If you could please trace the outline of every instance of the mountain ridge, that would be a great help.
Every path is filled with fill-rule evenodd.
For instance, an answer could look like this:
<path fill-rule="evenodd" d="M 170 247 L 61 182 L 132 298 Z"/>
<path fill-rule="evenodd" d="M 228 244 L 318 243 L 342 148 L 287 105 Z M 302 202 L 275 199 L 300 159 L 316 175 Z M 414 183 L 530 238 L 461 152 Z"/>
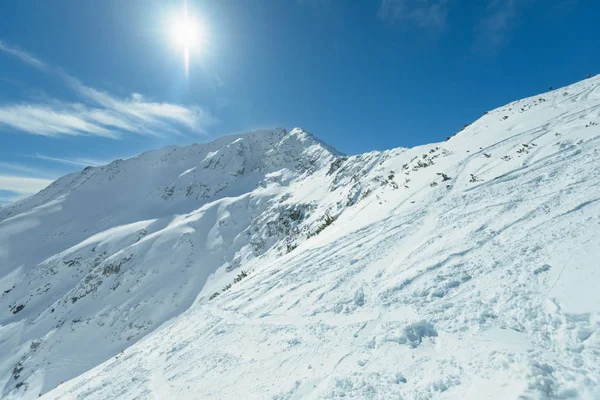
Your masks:
<path fill-rule="evenodd" d="M 593 261 L 598 252 L 597 227 L 598 204 L 594 189 L 598 184 L 599 160 L 600 76 L 567 87 L 511 103 L 488 112 L 446 142 L 345 156 L 301 129 L 260 131 L 258 140 L 240 134 L 216 139 L 217 143 L 165 148 L 82 172 L 29 199 L 0 210 L 0 290 L 0 378 L 4 398 L 26 398 L 48 393 L 47 398 L 221 397 L 292 398 L 448 398 L 486 393 L 490 398 L 549 397 L 594 398 L 598 393 L 599 314 Z"/>

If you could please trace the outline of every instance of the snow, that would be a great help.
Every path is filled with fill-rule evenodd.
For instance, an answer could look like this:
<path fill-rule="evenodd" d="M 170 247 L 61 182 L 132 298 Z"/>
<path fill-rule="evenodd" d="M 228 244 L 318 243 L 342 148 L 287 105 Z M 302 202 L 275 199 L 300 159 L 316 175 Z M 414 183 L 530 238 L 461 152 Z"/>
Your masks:
<path fill-rule="evenodd" d="M 600 308 L 598 264 L 600 257 L 600 76 L 520 101 L 490 111 L 446 142 L 346 157 L 301 129 L 277 129 L 223 137 L 206 144 L 166 148 L 63 177 L 37 195 L 0 210 L 0 382 L 3 398 L 94 399 L 119 398 L 246 398 L 501 399 L 600 399 Z"/>

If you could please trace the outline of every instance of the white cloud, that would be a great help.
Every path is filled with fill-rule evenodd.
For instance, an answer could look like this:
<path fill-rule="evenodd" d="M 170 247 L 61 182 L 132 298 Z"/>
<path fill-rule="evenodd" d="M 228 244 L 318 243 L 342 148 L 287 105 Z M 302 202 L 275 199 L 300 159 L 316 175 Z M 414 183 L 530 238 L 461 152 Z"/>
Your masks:
<path fill-rule="evenodd" d="M 16 47 L 9 45 L 2 41 L 0 41 L 0 51 L 4 52 L 20 59 L 21 61 L 41 70 L 47 71 L 48 69 L 47 65 L 43 62 L 30 54 Z"/>
<path fill-rule="evenodd" d="M 97 124 L 90 120 L 86 120 L 85 113 L 78 112 L 76 106 L 66 104 L 64 108 L 60 109 L 46 105 L 34 104 L 23 104 L 21 105 L 13 105 L 0 107 L 0 124 L 28 133 L 46 136 L 50 136 L 69 135 L 73 136 L 86 134 L 111 138 L 117 138 L 118 134 L 101 125 Z"/>
<path fill-rule="evenodd" d="M 71 168 L 61 169 L 56 169 L 45 167 L 39 167 L 13 162 L 4 162 L 0 161 L 0 204 L 13 202 L 30 195 L 36 193 L 60 177 L 70 172 L 74 169 L 81 169 L 87 166 L 98 166 L 108 164 L 110 161 L 85 158 L 64 158 L 52 157 L 40 154 L 25 156 L 45 161 L 71 166 Z"/>
<path fill-rule="evenodd" d="M 53 171 L 47 168 L 39 168 L 12 162 L 0 162 L 0 204 L 10 203 L 36 193 L 47 186 L 63 173 Z"/>
<path fill-rule="evenodd" d="M 13 195 L 15 196 L 0 196 L 0 206 L 9 204 L 13 202 L 17 201 L 22 197 L 18 195 Z"/>
<path fill-rule="evenodd" d="M 18 173 L 28 177 L 35 177 L 40 178 L 55 179 L 63 173 L 61 172 L 54 171 L 47 168 L 43 168 L 33 167 L 28 165 L 24 165 L 19 163 L 5 162 L 0 162 L 0 175 L 5 174 L 11 174 Z"/>
<path fill-rule="evenodd" d="M 0 124 L 25 133 L 48 136 L 79 135 L 99 136 L 114 139 L 120 137 L 120 132 L 128 132 L 145 135 L 163 136 L 167 134 L 178 134 L 181 128 L 189 131 L 203 133 L 206 126 L 215 122 L 209 112 L 196 105 L 191 106 L 151 101 L 136 92 L 127 98 L 119 98 L 105 92 L 87 86 L 58 67 L 52 67 L 30 54 L 0 41 L 0 51 L 12 56 L 35 68 L 58 77 L 82 99 L 83 103 L 68 103 L 57 100 L 33 103 L 0 105 Z"/>
<path fill-rule="evenodd" d="M 118 99 L 106 93 L 84 85 L 77 79 L 62 73 L 64 79 L 74 91 L 87 100 L 98 106 L 103 107 L 103 118 L 110 117 L 113 122 L 114 126 L 127 125 L 129 129 L 142 133 L 157 134 L 154 129 L 159 128 L 168 129 L 167 123 L 175 123 L 191 129 L 200 128 L 204 125 L 212 124 L 214 120 L 209 112 L 198 106 L 186 106 L 174 104 L 148 101 L 140 93 L 133 93 L 130 98 Z"/>
<path fill-rule="evenodd" d="M 448 4 L 449 0 L 382 0 L 378 15 L 381 18 L 390 21 L 399 21 L 408 22 L 422 28 L 428 28 L 443 29 L 446 25 L 448 10 Z"/>
<path fill-rule="evenodd" d="M 47 179 L 26 177 L 22 176 L 8 175 L 0 175 L 0 190 L 13 192 L 21 196 L 28 195 L 36 193 L 50 184 L 53 180 Z"/>
<path fill-rule="evenodd" d="M 108 164 L 111 161 L 103 160 L 98 160 L 86 158 L 66 158 L 52 157 L 39 154 L 34 155 L 36 156 L 30 156 L 35 158 L 47 161 L 80 167 L 93 166 L 99 166 Z"/>
<path fill-rule="evenodd" d="M 486 7 L 486 13 L 479 23 L 475 26 L 475 33 L 477 37 L 476 44 L 480 47 L 490 50 L 495 50 L 502 46 L 509 38 L 512 31 L 516 28 L 519 15 L 520 7 L 532 2 L 534 0 L 491 0 Z"/>

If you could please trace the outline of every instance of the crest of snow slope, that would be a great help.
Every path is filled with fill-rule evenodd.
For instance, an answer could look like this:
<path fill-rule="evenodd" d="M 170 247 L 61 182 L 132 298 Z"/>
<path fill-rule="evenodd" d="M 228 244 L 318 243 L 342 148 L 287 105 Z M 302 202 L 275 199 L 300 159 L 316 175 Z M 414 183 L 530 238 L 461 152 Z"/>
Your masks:
<path fill-rule="evenodd" d="M 25 396 L 42 391 L 46 391 L 112 357 L 167 320 L 191 306 L 209 279 L 230 281 L 239 271 L 230 272 L 279 243 L 280 250 L 287 245 L 282 240 L 301 227 L 301 223 L 310 216 L 313 205 L 285 202 L 287 185 L 315 174 L 331 164 L 338 154 L 302 130 L 296 129 L 289 133 L 284 130 L 260 131 L 243 135 L 223 137 L 207 144 L 166 148 L 63 177 L 35 196 L 0 211 L 0 381 L 3 396 Z"/>
<path fill-rule="evenodd" d="M 173 221 L 151 231 L 169 246 L 143 245 L 154 234 L 150 232 L 134 245 L 122 238 L 104 245 L 136 249 L 135 255 L 145 260 L 139 271 L 182 269 L 181 238 L 192 237 L 204 247 L 193 252 L 207 262 L 224 247 L 241 249 L 210 271 L 189 294 L 189 303 L 171 314 L 178 317 L 118 342 L 125 350 L 112 358 L 118 348 L 103 349 L 88 365 L 105 356 L 106 362 L 45 394 L 44 398 L 237 398 L 278 399 L 320 398 L 429 399 L 478 398 L 570 398 L 593 399 L 600 398 L 600 305 L 598 261 L 600 254 L 600 148 L 600 79 L 596 77 L 549 93 L 515 102 L 490 112 L 445 143 L 345 158 L 329 152 L 325 162 L 308 163 L 302 173 L 273 169 L 250 194 L 222 198 L 211 222 L 197 227 L 189 220 L 213 207 L 210 202 L 186 214 L 176 212 L 186 202 L 156 203 L 176 214 L 178 231 L 170 232 Z M 93 315 L 91 321 L 69 322 L 51 330 L 28 319 L 24 313 L 33 302 L 3 322 L 3 345 L 12 340 L 20 346 L 20 359 L 28 372 L 27 389 L 15 387 L 14 371 L 5 386 L 6 397 L 34 396 L 54 386 L 60 369 L 64 378 L 89 367 L 74 368 L 88 352 L 58 348 L 57 340 L 85 341 L 89 332 L 102 331 L 95 338 L 104 347 L 135 318 L 147 317 L 132 304 L 144 304 L 144 284 L 130 285 L 132 301 L 117 300 L 129 267 L 122 267 L 86 298 L 91 308 L 97 295 L 128 311 L 114 319 L 114 328 L 100 327 L 100 312 L 85 308 L 75 310 Z M 231 211 L 230 201 L 240 202 L 248 196 L 248 210 L 257 210 L 257 217 L 244 220 L 245 232 L 232 238 L 241 215 Z M 11 223 L 12 232 L 37 230 L 31 211 L 23 209 L 28 223 Z M 139 215 L 128 224 L 157 224 L 167 217 Z M 237 266 L 250 272 L 247 278 L 220 292 L 240 270 L 226 272 Z M 27 266 L 18 266 L 2 282 L 24 275 Z M 317 234 L 326 213 L 338 219 Z M 141 229 L 120 224 L 116 236 Z M 41 201 L 42 211 L 61 206 Z M 159 278 L 166 285 L 173 276 L 167 273 Z M 215 292 L 222 293 L 208 303 L 207 298 Z M 179 300 L 163 298 L 165 306 Z M 256 203 L 268 203 L 262 213 Z M 122 282 L 112 293 L 107 287 Z M 163 258 L 152 264 L 152 254 Z M 96 240 L 82 233 L 82 240 Z M 195 274 L 204 271 L 197 263 Z"/>

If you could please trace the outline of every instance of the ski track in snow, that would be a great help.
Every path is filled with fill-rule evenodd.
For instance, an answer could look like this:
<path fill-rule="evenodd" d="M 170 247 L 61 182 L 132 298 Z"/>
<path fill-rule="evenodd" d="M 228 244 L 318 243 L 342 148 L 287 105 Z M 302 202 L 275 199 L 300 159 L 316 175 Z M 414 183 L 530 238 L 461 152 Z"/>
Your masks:
<path fill-rule="evenodd" d="M 263 151 L 272 163 L 258 169 L 259 184 L 243 181 L 240 189 L 222 188 L 197 209 L 187 202 L 161 199 L 183 197 L 194 180 L 152 196 L 153 206 L 172 201 L 158 210 L 108 222 L 92 234 L 82 234 L 72 243 L 38 260 L 23 255 L 22 263 L 0 274 L 0 289 L 28 285 L 29 291 L 43 289 L 46 277 L 34 272 L 54 267 L 61 278 L 42 300 L 30 300 L 21 311 L 0 316 L 0 372 L 4 371 L 4 398 L 87 399 L 230 399 L 399 399 L 600 399 L 600 271 L 600 125 L 600 80 L 598 76 L 570 86 L 504 106 L 489 112 L 447 142 L 345 158 L 299 130 L 290 132 L 294 145 L 288 148 L 275 133 L 274 146 Z M 178 179 L 188 179 L 206 166 L 228 159 L 224 173 L 237 179 L 253 167 L 251 152 L 238 137 L 224 139 L 201 155 L 198 166 L 186 163 L 172 173 Z M 46 226 L 50 236 L 56 231 L 33 207 L 61 207 L 60 192 L 31 205 L 14 206 L 20 215 L 0 218 L 0 238 Z M 89 292 L 80 289 L 93 271 L 109 271 L 104 280 L 118 283 L 126 289 L 108 289 L 104 282 Z M 54 325 L 47 308 L 61 306 L 64 321 L 79 315 L 84 321 Z M 70 277 L 56 265 L 75 261 L 82 271 Z M 338 219 L 312 238 L 326 214 Z M 21 365 L 27 381 L 17 388 L 14 367 Z M 84 337 L 93 330 L 99 349 L 83 351 L 91 343 Z M 97 263 L 89 256 L 91 245 L 106 253 Z M 8 292 L 1 301 L 7 310 L 19 297 Z M 242 270 L 249 272 L 246 278 L 221 291 Z M 86 295 L 69 305 L 74 288 Z M 298 152 L 312 161 L 304 164 L 293 159 Z M 117 227 L 118 240 L 104 232 Z M 221 146 L 235 146 L 233 153 L 220 151 Z M 79 188 L 83 177 L 72 177 Z M 85 308 L 69 308 L 85 302 Z"/>

